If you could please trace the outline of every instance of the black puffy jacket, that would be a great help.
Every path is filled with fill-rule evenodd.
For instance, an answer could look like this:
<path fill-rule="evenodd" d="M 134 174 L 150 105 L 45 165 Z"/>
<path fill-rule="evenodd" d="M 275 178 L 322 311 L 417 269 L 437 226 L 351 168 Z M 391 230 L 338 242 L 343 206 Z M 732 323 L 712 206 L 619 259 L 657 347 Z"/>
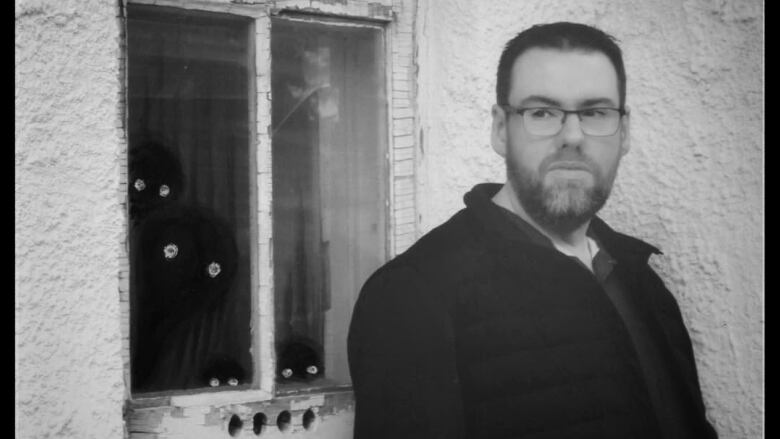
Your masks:
<path fill-rule="evenodd" d="M 365 283 L 355 307 L 348 338 L 349 363 L 355 395 L 355 439 L 560 438 L 660 438 L 659 429 L 631 340 L 619 316 L 592 273 L 558 251 L 532 243 L 489 201 L 500 185 L 478 185 L 465 198 L 467 207 L 420 239 L 411 248 L 382 267 Z M 668 355 L 673 385 L 682 387 L 683 405 L 691 438 L 715 438 L 715 431 L 706 419 L 691 344 L 675 299 L 646 262 L 657 249 L 637 239 L 615 232 L 596 217 L 591 226 L 601 245 L 617 260 L 616 270 L 652 318 L 653 335 Z"/>

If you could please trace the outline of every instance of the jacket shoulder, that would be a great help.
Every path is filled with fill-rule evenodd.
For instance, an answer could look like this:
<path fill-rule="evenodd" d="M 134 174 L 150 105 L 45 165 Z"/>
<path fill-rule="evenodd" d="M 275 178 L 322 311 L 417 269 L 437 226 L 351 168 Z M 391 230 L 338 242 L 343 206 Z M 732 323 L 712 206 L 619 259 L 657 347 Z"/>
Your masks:
<path fill-rule="evenodd" d="M 408 249 L 377 269 L 365 282 L 360 292 L 358 303 L 359 308 L 366 302 L 403 303 L 410 299 L 419 303 L 431 301 L 430 306 L 441 298 L 434 293 L 452 276 L 453 272 L 471 265 L 467 260 L 473 260 L 481 254 L 479 237 L 471 225 L 467 210 L 463 209 L 443 223 L 424 235 Z"/>
<path fill-rule="evenodd" d="M 447 220 L 424 235 L 408 249 L 395 258 L 399 263 L 418 266 L 437 261 L 448 260 L 459 254 L 475 252 L 481 245 L 480 232 L 467 208 L 462 209 Z"/>

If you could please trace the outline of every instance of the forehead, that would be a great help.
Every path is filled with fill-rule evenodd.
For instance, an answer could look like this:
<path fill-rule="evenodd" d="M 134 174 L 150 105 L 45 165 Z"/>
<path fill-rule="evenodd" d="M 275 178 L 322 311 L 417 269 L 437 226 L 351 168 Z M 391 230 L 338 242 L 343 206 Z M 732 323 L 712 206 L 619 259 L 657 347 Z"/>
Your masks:
<path fill-rule="evenodd" d="M 608 57 L 601 52 L 593 51 L 532 48 L 522 54 L 516 59 L 512 69 L 509 104 L 516 105 L 532 97 L 544 97 L 550 100 L 560 102 L 561 105 L 576 105 L 582 102 L 594 100 L 608 100 L 617 106 L 619 102 L 619 89 L 616 71 Z"/>

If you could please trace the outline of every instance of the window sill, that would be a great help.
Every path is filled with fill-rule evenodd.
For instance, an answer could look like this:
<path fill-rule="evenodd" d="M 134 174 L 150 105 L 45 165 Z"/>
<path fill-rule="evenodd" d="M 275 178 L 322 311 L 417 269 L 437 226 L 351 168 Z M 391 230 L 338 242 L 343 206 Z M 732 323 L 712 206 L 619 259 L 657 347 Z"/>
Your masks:
<path fill-rule="evenodd" d="M 306 426 L 305 417 L 314 415 L 317 423 L 329 423 L 336 429 L 347 428 L 354 410 L 354 396 L 349 385 L 329 387 L 320 386 L 291 386 L 275 395 L 255 389 L 208 392 L 199 389 L 191 394 L 183 395 L 154 396 L 146 395 L 127 401 L 124 417 L 130 439 L 188 437 L 229 437 L 230 423 L 238 422 L 242 437 L 251 436 L 258 416 L 262 419 L 266 429 L 288 434 L 306 433 L 310 428 Z M 278 422 L 286 416 L 288 420 L 288 427 L 283 428 Z M 344 438 L 349 433 L 345 429 Z"/>
<path fill-rule="evenodd" d="M 143 394 L 133 398 L 128 401 L 128 407 L 134 409 L 164 407 L 190 407 L 235 404 L 240 404 L 252 402 L 259 402 L 271 400 L 273 397 L 272 393 L 263 390 L 247 388 L 245 389 L 212 391 L 201 389 L 195 389 L 184 394 L 168 395 L 160 393 L 155 393 Z"/>
<path fill-rule="evenodd" d="M 278 398 L 330 393 L 351 392 L 352 388 L 351 384 L 346 384 L 326 379 L 320 379 L 308 382 L 277 383 L 275 393 L 257 389 L 253 389 L 248 386 L 234 390 L 200 389 L 189 390 L 184 393 L 171 395 L 167 392 L 157 392 L 141 394 L 128 400 L 128 408 L 133 409 L 168 407 L 178 407 L 182 408 L 204 406 L 220 406 L 234 404 L 242 404 L 268 401 Z"/>
<path fill-rule="evenodd" d="M 277 383 L 275 393 L 277 397 L 314 394 L 321 393 L 326 393 L 344 391 L 352 391 L 352 385 L 331 380 L 324 378 L 306 382 Z"/>

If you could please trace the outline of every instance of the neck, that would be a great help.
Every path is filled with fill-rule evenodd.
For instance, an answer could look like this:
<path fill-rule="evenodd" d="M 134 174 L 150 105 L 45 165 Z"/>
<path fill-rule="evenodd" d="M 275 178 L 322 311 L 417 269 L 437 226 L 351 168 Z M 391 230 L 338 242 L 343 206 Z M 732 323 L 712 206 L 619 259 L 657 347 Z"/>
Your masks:
<path fill-rule="evenodd" d="M 530 224 L 541 233 L 549 238 L 557 248 L 570 248 L 577 253 L 582 252 L 587 250 L 587 238 L 586 234 L 591 220 L 571 229 L 563 230 L 553 229 L 540 224 L 529 215 L 523 207 L 514 191 L 508 181 L 492 199 L 494 203 L 511 211 Z"/>

